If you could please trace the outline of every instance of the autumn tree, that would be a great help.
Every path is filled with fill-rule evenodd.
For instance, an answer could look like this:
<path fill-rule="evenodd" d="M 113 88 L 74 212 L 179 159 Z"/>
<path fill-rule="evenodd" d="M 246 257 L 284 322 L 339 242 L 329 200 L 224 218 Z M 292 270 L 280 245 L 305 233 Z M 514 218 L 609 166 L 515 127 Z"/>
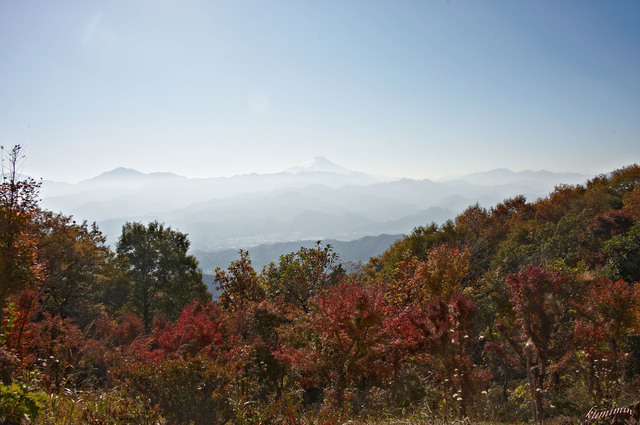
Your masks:
<path fill-rule="evenodd" d="M 584 187 L 579 185 L 569 185 L 563 184 L 555 187 L 554 191 L 544 198 L 537 201 L 534 206 L 536 219 L 547 222 L 556 222 L 562 218 L 566 213 L 575 207 L 576 203 L 580 203 L 586 191 Z"/>
<path fill-rule="evenodd" d="M 241 250 L 238 259 L 232 262 L 226 270 L 215 268 L 214 284 L 220 292 L 219 304 L 228 315 L 229 326 L 239 338 L 238 344 L 242 344 L 242 351 L 248 356 L 244 369 L 245 380 L 255 382 L 254 392 L 263 400 L 273 396 L 275 401 L 280 399 L 287 384 L 287 376 L 288 368 L 283 361 L 274 355 L 281 347 L 281 326 L 289 322 L 280 299 L 276 298 L 267 300 L 263 274 L 258 274 L 253 267 L 248 252 Z"/>
<path fill-rule="evenodd" d="M 519 195 L 512 198 L 506 199 L 490 209 L 489 226 L 488 231 L 490 244 L 496 244 L 505 237 L 513 226 L 517 223 L 531 219 L 534 214 L 534 207 L 528 202 L 524 196 Z"/>
<path fill-rule="evenodd" d="M 433 223 L 426 226 L 419 226 L 413 229 L 411 233 L 406 237 L 395 242 L 389 249 L 379 256 L 371 259 L 365 270 L 370 276 L 385 279 L 394 274 L 399 263 L 404 262 L 406 258 L 413 257 L 420 261 L 426 260 L 430 249 L 438 245 L 454 245 L 459 244 L 460 238 L 458 233 L 452 220 L 448 220 L 444 224 L 440 225 Z"/>
<path fill-rule="evenodd" d="M 640 306 L 640 286 L 623 280 L 611 281 L 602 277 L 592 281 L 582 302 L 577 303 L 579 315 L 574 325 L 573 336 L 576 345 L 581 351 L 578 361 L 594 403 L 599 405 L 605 399 L 616 400 L 620 394 L 621 386 L 625 379 L 625 350 L 629 336 L 640 334 L 640 324 L 638 313 Z"/>
<path fill-rule="evenodd" d="M 624 209 L 629 212 L 631 216 L 634 220 L 639 221 L 640 219 L 640 185 L 630 192 L 626 194 L 623 201 L 624 203 Z"/>
<path fill-rule="evenodd" d="M 229 338 L 225 329 L 223 316 L 218 305 L 210 301 L 203 302 L 196 299 L 184 307 L 175 323 L 167 322 L 157 324 L 152 335 L 153 345 L 158 347 L 157 356 L 177 356 L 186 358 L 204 352 L 209 355 L 214 355 L 223 349 L 223 345 L 228 342 Z"/>
<path fill-rule="evenodd" d="M 568 310 L 566 306 L 566 296 L 570 281 L 569 277 L 559 272 L 552 272 L 540 266 L 528 266 L 519 273 L 508 275 L 507 282 L 511 301 L 516 317 L 513 330 L 505 328 L 502 333 L 507 345 L 515 351 L 522 366 L 527 372 L 530 387 L 532 404 L 532 414 L 534 422 L 539 423 L 544 422 L 544 394 L 549 388 L 549 376 L 551 371 L 554 385 L 558 385 L 559 370 L 565 360 L 572 354 L 569 335 L 570 331 L 567 325 Z"/>
<path fill-rule="evenodd" d="M 300 372 L 304 385 L 308 387 L 314 385 L 323 387 L 331 403 L 341 410 L 345 404 L 347 390 L 357 381 L 381 382 L 390 372 L 389 363 L 385 362 L 385 355 L 388 351 L 388 336 L 385 318 L 385 303 L 381 292 L 375 288 L 364 287 L 360 281 L 346 279 L 313 298 L 314 311 L 299 318 L 298 328 L 290 332 L 288 345 L 281 349 L 279 357 L 291 364 Z"/>
<path fill-rule="evenodd" d="M 426 250 L 423 261 L 413 256 L 408 256 L 398 264 L 393 278 L 387 281 L 385 292 L 387 299 L 393 307 L 393 313 L 390 319 L 395 335 L 391 344 L 393 356 L 396 360 L 394 366 L 394 376 L 398 371 L 398 358 L 409 356 L 424 372 L 429 385 L 446 395 L 451 406 L 456 406 L 460 415 L 465 416 L 475 388 L 484 380 L 485 372 L 474 363 L 470 353 L 475 343 L 471 321 L 477 310 L 472 300 L 462 294 L 469 283 L 470 250 L 452 245 L 438 244 Z"/>
<path fill-rule="evenodd" d="M 469 277 L 470 259 L 470 253 L 468 249 L 445 245 L 435 245 L 427 251 L 425 260 L 420 260 L 414 256 L 408 256 L 397 265 L 395 276 L 387 284 L 387 293 L 390 300 L 395 304 L 408 304 L 415 303 L 421 305 L 436 297 L 442 297 L 447 301 L 454 293 L 462 291 L 465 280 Z"/>
<path fill-rule="evenodd" d="M 24 157 L 22 147 L 18 144 L 8 152 L 2 147 L 1 155 L 2 167 L 2 182 L 0 186 L 0 324 L 4 316 L 4 310 L 8 295 L 16 293 L 34 283 L 43 273 L 43 269 L 37 258 L 37 239 L 31 222 L 38 210 L 40 184 L 30 178 L 20 179 L 20 172 L 21 161 Z"/>
<path fill-rule="evenodd" d="M 476 203 L 465 210 L 455 218 L 455 228 L 460 242 L 467 246 L 470 252 L 470 273 L 474 278 L 478 278 L 489 269 L 491 257 L 496 248 L 494 244 L 489 242 L 490 226 L 490 215 L 488 210 Z"/>
<path fill-rule="evenodd" d="M 190 244 L 187 235 L 155 221 L 146 226 L 140 223 L 125 223 L 116 250 L 119 263 L 130 280 L 130 286 L 128 299 L 135 311 L 142 319 L 148 333 L 153 320 L 158 314 L 164 314 L 170 319 L 177 318 L 182 308 L 195 297 L 204 297 L 209 293 L 203 281 L 202 273 L 194 256 L 188 254 Z"/>
<path fill-rule="evenodd" d="M 608 179 L 612 188 L 621 193 L 625 193 L 632 192 L 640 186 L 640 165 L 636 164 L 632 164 L 613 171 Z"/>
<path fill-rule="evenodd" d="M 425 382 L 443 394 L 446 403 L 454 408 L 461 417 L 466 417 L 472 399 L 484 382 L 490 378 L 490 374 L 471 357 L 478 342 L 473 333 L 473 320 L 477 311 L 475 304 L 471 299 L 457 292 L 446 300 L 441 296 L 435 297 L 420 305 L 409 305 L 398 308 L 389 321 L 393 337 L 390 345 L 404 353 L 425 370 Z"/>
<path fill-rule="evenodd" d="M 626 208 L 620 209 L 612 209 L 596 215 L 588 221 L 585 233 L 580 233 L 578 237 L 583 247 L 582 257 L 590 267 L 600 267 L 605 264 L 607 255 L 604 249 L 605 243 L 615 236 L 624 236 L 634 224 L 633 212 Z"/>
<path fill-rule="evenodd" d="M 112 262 L 113 254 L 106 243 L 106 239 L 95 224 L 89 226 L 86 222 L 78 223 L 70 217 L 43 211 L 35 219 L 39 244 L 38 257 L 46 267 L 47 273 L 41 284 L 40 305 L 42 309 L 52 315 L 72 319 L 83 328 L 102 313 L 99 303 L 100 294 L 109 283 L 114 273 Z"/>

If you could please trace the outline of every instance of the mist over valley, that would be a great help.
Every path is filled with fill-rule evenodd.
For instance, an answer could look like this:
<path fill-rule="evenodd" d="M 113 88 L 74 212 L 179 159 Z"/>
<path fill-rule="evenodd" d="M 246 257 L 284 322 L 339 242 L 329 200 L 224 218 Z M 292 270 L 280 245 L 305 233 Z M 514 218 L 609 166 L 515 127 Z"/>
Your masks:
<path fill-rule="evenodd" d="M 460 176 L 450 176 L 437 181 L 382 177 L 349 170 L 320 156 L 300 165 L 273 174 L 246 174 L 229 177 L 189 178 L 170 173 L 142 173 L 133 169 L 117 168 L 76 184 L 44 181 L 41 192 L 43 207 L 73 216 L 77 220 L 96 222 L 112 246 L 117 241 L 124 223 L 135 221 L 145 223 L 156 220 L 189 234 L 192 249 L 206 273 L 218 266 L 225 267 L 240 248 L 254 254 L 258 265 L 266 264 L 284 254 L 318 240 L 332 243 L 344 262 L 359 262 L 380 254 L 394 241 L 418 226 L 446 222 L 474 203 L 489 207 L 509 197 L 524 195 L 529 201 L 545 196 L 558 184 L 582 184 L 591 176 L 573 173 L 555 173 L 547 171 L 513 171 L 500 169 Z M 371 238 L 381 236 L 385 243 L 370 245 Z"/>

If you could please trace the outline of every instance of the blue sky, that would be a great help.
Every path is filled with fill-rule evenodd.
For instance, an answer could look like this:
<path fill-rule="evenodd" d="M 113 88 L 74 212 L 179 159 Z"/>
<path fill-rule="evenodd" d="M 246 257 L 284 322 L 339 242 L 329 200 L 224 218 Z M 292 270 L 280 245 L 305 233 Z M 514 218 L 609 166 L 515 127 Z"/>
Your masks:
<path fill-rule="evenodd" d="M 193 177 L 276 172 L 321 155 L 347 168 L 383 175 L 433 179 L 502 167 L 517 171 L 525 169 L 598 173 L 640 161 L 640 2 L 633 0 L 605 1 L 455 1 L 263 1 L 165 0 L 55 1 L 0 1 L 0 144 L 10 146 L 19 143 L 26 147 L 25 173 L 51 180 L 78 181 L 122 165 L 145 172 L 166 171 Z"/>

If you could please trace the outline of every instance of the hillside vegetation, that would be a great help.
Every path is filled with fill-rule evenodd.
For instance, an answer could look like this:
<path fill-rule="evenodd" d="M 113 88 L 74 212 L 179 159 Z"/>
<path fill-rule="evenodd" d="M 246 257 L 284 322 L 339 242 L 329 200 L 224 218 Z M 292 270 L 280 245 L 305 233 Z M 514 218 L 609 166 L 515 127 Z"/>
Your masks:
<path fill-rule="evenodd" d="M 226 269 L 217 268 L 213 280 L 220 297 L 213 302 L 186 235 L 162 223 L 127 223 L 113 252 L 98 228 L 40 208 L 37 181 L 18 178 L 20 147 L 6 153 L 0 204 L 0 423 L 71 424 L 219 424 L 398 423 L 424 423 L 466 420 L 488 422 L 541 422 L 583 417 L 590 408 L 604 409 L 636 403 L 640 386 L 640 196 L 640 166 L 632 165 L 592 179 L 581 185 L 559 186 L 546 197 L 531 202 L 519 195 L 487 209 L 475 204 L 445 224 L 421 226 L 360 268 L 349 272 L 328 244 L 301 248 L 260 269 L 253 268 L 250 252 L 241 251 Z"/>

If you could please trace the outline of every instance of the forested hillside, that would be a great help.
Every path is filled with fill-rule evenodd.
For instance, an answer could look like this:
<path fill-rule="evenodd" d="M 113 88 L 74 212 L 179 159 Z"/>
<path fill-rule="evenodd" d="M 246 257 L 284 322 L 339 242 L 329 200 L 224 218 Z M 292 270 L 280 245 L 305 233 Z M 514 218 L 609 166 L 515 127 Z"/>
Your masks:
<path fill-rule="evenodd" d="M 474 205 L 443 225 L 426 223 L 357 270 L 348 272 L 329 244 L 303 247 L 260 269 L 253 266 L 250 252 L 241 251 L 229 267 L 217 269 L 213 281 L 221 296 L 213 302 L 195 258 L 189 254 L 189 237 L 167 223 L 126 223 L 115 249 L 110 249 L 98 227 L 40 208 L 38 182 L 19 178 L 20 147 L 6 153 L 0 199 L 0 423 L 10 424 L 127 424 L 132 423 L 225 424 L 393 423 L 444 423 L 467 418 L 473 422 L 559 422 L 583 417 L 592 406 L 602 409 L 636 403 L 640 386 L 640 204 L 640 166 L 635 164 L 594 178 L 580 185 L 560 186 L 544 198 L 530 201 L 519 195 L 488 208 Z"/>

